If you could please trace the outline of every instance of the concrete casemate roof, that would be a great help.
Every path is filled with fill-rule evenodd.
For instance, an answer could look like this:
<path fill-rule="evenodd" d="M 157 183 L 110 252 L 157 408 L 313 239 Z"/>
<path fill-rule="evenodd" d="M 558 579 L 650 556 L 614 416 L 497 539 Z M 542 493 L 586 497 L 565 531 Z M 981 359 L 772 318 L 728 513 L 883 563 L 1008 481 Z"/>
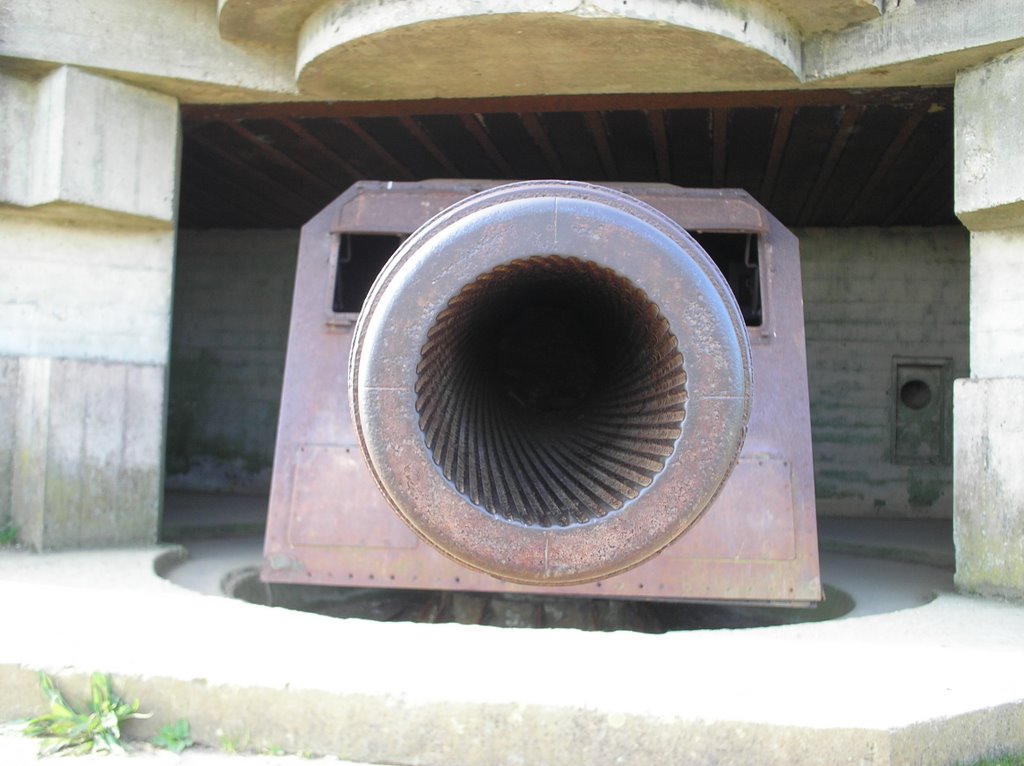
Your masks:
<path fill-rule="evenodd" d="M 153 0 L 128 4 L 115 0 L 17 0 L 7 4 L 0 22 L 0 69 L 24 77 L 64 64 L 103 71 L 192 103 L 244 103 L 303 100 L 366 100 L 499 97 L 548 94 L 686 93 L 814 88 L 878 88 L 952 84 L 957 72 L 1024 45 L 1024 18 L 1017 0 L 708 0 L 496 0 L 485 4 L 469 0 L 295 0 L 286 4 L 267 0 Z"/>

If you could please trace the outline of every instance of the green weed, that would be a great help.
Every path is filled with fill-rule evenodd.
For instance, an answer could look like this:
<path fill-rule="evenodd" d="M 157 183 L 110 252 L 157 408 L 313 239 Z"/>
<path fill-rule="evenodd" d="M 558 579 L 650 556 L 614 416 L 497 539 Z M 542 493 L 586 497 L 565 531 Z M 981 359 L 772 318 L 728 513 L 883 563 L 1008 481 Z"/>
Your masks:
<path fill-rule="evenodd" d="M 153 740 L 155 746 L 177 753 L 181 752 L 194 744 L 190 734 L 190 723 L 185 719 L 179 719 L 176 723 L 163 726 Z"/>
<path fill-rule="evenodd" d="M 113 692 L 110 676 L 98 673 L 92 674 L 90 683 L 91 693 L 87 712 L 79 712 L 68 703 L 52 679 L 41 671 L 39 677 L 41 690 L 50 707 L 50 712 L 30 719 L 23 729 L 24 735 L 44 739 L 39 755 L 62 754 L 83 754 L 95 752 L 124 752 L 125 748 L 121 741 L 120 724 L 132 718 L 146 718 L 150 715 L 138 713 L 139 704 L 138 699 L 128 704 Z"/>
<path fill-rule="evenodd" d="M 220 746 L 223 751 L 230 754 L 236 754 L 248 751 L 250 746 L 251 737 L 249 732 L 247 731 L 238 736 L 226 733 L 222 730 L 218 729 L 216 733 L 217 734 Z"/>
<path fill-rule="evenodd" d="M 0 526 L 0 548 L 13 547 L 18 543 L 18 528 L 13 522 L 9 522 Z"/>

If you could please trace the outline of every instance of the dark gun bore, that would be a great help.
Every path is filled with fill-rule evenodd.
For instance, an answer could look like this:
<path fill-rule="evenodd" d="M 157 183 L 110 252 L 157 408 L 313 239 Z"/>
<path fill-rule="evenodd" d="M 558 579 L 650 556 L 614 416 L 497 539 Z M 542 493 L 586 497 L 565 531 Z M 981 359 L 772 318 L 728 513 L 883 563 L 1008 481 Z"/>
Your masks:
<path fill-rule="evenodd" d="M 641 289 L 613 271 L 578 258 L 539 256 L 515 260 L 482 275 L 459 291 L 438 316 L 421 351 L 416 390 L 420 426 L 435 462 L 461 493 L 491 513 L 529 525 L 560 526 L 587 522 L 623 507 L 660 473 L 680 434 L 686 395 L 683 359 L 667 321 Z"/>

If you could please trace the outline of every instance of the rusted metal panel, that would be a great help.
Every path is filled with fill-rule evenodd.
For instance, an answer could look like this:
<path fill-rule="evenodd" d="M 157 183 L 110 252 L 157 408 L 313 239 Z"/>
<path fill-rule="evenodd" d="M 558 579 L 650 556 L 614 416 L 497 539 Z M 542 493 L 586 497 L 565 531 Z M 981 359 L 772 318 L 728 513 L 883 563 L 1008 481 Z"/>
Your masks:
<path fill-rule="evenodd" d="M 363 459 L 358 445 L 307 445 L 299 448 L 296 459 L 287 539 L 290 545 L 320 547 L 415 548 L 419 538 L 382 501 L 378 488 L 369 473 L 364 470 Z M 342 497 L 350 506 L 362 508 L 379 508 L 380 512 L 364 518 L 338 513 L 324 513 Z"/>
<path fill-rule="evenodd" d="M 515 583 L 476 571 L 441 554 L 412 534 L 373 485 L 370 471 L 354 456 L 358 435 L 352 421 L 345 379 L 353 340 L 352 324 L 331 310 L 339 238 L 344 234 L 376 233 L 410 234 L 431 216 L 495 182 L 436 182 L 401 184 L 363 182 L 351 188 L 303 228 L 265 550 L 264 580 L 285 582 L 523 592 L 551 591 L 551 587 Z M 785 602 L 811 602 L 820 598 L 798 248 L 795 238 L 745 193 L 731 190 L 687 190 L 656 184 L 616 185 L 643 200 L 687 230 L 748 233 L 757 238 L 762 319 L 759 325 L 745 328 L 750 350 L 751 387 L 749 424 L 738 463 L 709 508 L 665 551 L 628 571 L 596 581 L 557 586 L 557 593 L 622 597 Z"/>

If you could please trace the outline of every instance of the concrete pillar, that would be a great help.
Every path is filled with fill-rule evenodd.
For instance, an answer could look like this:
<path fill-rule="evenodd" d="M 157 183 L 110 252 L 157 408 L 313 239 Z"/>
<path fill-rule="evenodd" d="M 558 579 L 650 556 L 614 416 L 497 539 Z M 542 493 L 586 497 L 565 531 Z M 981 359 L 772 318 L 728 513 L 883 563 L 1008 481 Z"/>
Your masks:
<path fill-rule="evenodd" d="M 165 416 L 180 131 L 176 99 L 63 66 L 36 80 L 0 74 L 0 527 L 13 522 L 23 543 L 42 549 L 154 542 L 157 536 L 162 494 Z"/>
<path fill-rule="evenodd" d="M 970 338 L 971 378 L 956 381 L 954 395 L 954 529 L 957 563 L 956 584 L 965 591 L 1024 598 L 1024 172 L 1024 48 L 958 75 L 955 92 L 955 193 L 957 214 L 971 231 Z"/>

